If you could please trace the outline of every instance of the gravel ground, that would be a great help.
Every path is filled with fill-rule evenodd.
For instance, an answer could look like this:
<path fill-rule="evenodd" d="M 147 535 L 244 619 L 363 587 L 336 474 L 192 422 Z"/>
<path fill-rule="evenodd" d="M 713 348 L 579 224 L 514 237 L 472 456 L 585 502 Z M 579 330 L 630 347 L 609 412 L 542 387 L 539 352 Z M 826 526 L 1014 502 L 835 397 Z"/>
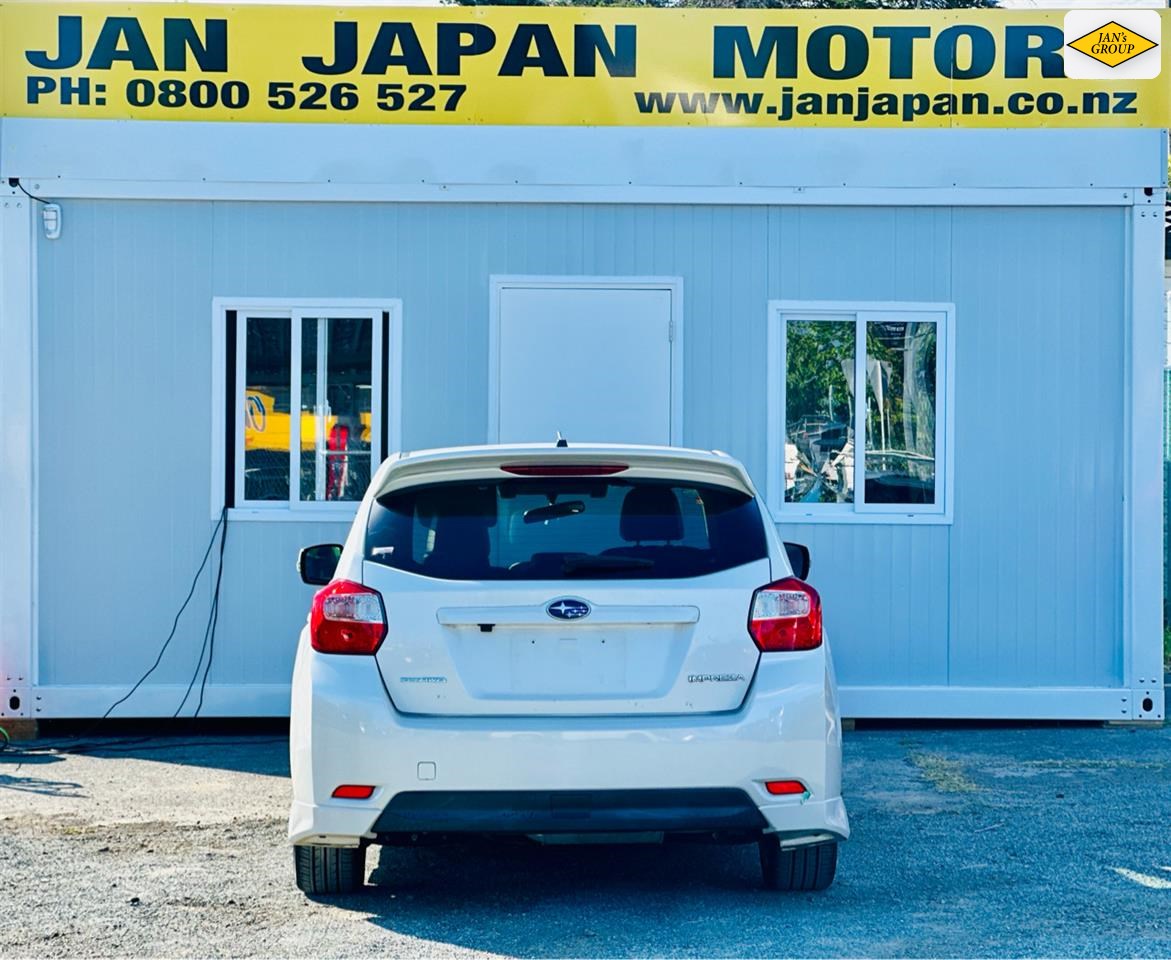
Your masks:
<path fill-rule="evenodd" d="M 820 896 L 761 892 L 754 847 L 653 847 L 530 848 L 503 843 L 422 850 L 370 849 L 366 893 L 340 902 L 310 902 L 295 889 L 284 831 L 288 789 L 285 743 L 216 736 L 195 745 L 163 740 L 77 756 L 0 754 L 0 954 L 7 956 L 596 956 L 1171 956 L 1171 848 L 1166 821 L 1171 797 L 1171 729 L 1049 727 L 1022 729 L 863 730 L 847 735 L 845 783 L 855 837 L 843 848 L 836 885 Z"/>

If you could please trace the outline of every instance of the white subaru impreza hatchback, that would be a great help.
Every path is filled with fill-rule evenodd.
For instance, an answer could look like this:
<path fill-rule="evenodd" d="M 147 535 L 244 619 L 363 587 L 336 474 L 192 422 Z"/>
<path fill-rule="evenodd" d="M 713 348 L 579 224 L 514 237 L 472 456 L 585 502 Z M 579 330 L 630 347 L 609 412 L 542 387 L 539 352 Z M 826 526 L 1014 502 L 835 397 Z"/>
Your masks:
<path fill-rule="evenodd" d="M 346 893 L 363 885 L 367 845 L 430 843 L 472 834 L 523 836 L 538 842 L 655 842 L 679 838 L 758 843 L 765 886 L 785 890 L 824 890 L 835 876 L 838 843 L 850 833 L 840 789 L 840 731 L 835 684 L 818 595 L 805 581 L 809 553 L 780 539 L 743 466 L 725 454 L 659 447 L 566 444 L 470 447 L 397 455 L 381 465 L 362 501 L 346 543 L 305 548 L 298 563 L 303 580 L 319 585 L 297 653 L 292 689 L 291 750 L 293 800 L 289 824 L 298 886 L 310 894 Z"/>

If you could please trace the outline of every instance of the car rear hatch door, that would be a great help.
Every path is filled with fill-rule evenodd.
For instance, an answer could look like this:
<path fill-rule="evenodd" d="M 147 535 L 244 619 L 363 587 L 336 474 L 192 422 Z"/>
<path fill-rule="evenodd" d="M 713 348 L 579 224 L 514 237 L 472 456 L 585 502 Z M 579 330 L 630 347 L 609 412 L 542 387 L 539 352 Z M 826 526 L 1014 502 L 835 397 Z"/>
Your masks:
<path fill-rule="evenodd" d="M 768 560 L 761 560 L 747 567 L 688 580 L 684 591 L 678 581 L 541 583 L 514 584 L 439 582 L 367 561 L 364 582 L 383 593 L 389 630 L 377 658 L 391 699 L 400 712 L 445 715 L 517 715 L 684 714 L 734 710 L 743 701 L 760 655 L 745 627 L 752 583 L 768 582 Z"/>
<path fill-rule="evenodd" d="M 457 716 L 530 715 L 696 714 L 734 710 L 744 701 L 760 654 L 746 627 L 753 590 L 770 581 L 770 564 L 760 509 L 750 491 L 684 476 L 640 476 L 624 468 L 621 477 L 503 476 L 499 468 L 485 476 L 399 487 L 376 499 L 370 515 L 362 580 L 383 595 L 389 632 L 376 657 L 395 708 L 410 713 Z"/>

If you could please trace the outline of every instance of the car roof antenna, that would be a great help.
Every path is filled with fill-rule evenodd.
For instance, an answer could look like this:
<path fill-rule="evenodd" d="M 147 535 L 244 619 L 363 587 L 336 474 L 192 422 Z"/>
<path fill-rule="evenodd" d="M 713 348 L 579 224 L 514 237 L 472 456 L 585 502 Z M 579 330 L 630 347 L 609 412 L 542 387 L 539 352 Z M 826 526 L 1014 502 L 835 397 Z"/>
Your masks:
<path fill-rule="evenodd" d="M 555 446 L 558 448 L 568 448 L 568 440 L 563 436 L 559 430 L 556 433 L 556 441 Z"/>

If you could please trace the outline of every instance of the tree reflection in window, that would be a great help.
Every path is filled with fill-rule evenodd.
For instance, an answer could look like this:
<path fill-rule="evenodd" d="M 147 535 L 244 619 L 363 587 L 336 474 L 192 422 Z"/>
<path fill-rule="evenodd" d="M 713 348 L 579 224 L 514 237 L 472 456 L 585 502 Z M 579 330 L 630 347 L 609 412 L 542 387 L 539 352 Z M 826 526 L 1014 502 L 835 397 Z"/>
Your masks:
<path fill-rule="evenodd" d="M 838 319 L 792 320 L 787 323 L 786 350 L 786 394 L 785 501 L 790 502 L 817 503 L 848 503 L 853 501 L 854 445 L 854 389 L 855 323 L 852 317 Z"/>

